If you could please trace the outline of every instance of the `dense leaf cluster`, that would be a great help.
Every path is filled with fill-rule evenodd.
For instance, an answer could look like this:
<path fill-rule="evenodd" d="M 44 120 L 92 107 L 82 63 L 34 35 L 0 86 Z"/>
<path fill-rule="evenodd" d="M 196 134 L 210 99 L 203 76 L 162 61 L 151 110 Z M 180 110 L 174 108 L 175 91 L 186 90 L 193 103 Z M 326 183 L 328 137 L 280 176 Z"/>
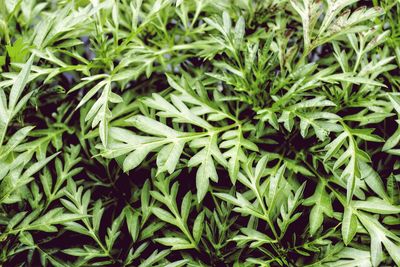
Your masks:
<path fill-rule="evenodd" d="M 0 266 L 288 266 L 400 266 L 400 71 L 400 2 L 396 0 L 129 0 L 0 0 Z"/>

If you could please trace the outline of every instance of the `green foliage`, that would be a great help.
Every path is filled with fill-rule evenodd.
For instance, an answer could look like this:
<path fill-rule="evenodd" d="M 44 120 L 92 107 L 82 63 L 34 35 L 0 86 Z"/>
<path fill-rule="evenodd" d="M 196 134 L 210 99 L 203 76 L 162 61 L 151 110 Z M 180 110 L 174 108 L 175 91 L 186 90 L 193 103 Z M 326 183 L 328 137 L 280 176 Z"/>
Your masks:
<path fill-rule="evenodd" d="M 60 0 L 0 0 L 0 266 L 7 266 L 333 266 L 400 266 L 400 75 L 400 2 L 395 0 L 370 1 L 348 0 L 221 0 Z"/>

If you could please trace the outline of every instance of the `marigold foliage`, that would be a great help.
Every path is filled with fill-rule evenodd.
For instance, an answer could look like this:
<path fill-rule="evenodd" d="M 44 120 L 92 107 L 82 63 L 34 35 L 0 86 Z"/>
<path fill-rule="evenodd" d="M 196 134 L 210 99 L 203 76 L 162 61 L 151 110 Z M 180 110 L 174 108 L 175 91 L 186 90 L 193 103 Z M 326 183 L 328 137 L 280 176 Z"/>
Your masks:
<path fill-rule="evenodd" d="M 217 0 L 0 0 L 0 266 L 7 266 L 295 266 L 400 266 L 400 71 L 400 2 L 396 0 Z"/>

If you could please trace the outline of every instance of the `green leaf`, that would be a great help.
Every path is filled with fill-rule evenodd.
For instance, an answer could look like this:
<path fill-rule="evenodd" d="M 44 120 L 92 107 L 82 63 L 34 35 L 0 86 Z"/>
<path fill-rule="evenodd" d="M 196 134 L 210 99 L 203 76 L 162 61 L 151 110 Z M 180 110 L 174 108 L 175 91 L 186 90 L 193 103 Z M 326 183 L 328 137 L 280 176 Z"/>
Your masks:
<path fill-rule="evenodd" d="M 28 126 L 19 130 L 10 138 L 5 146 L 1 147 L 0 148 L 0 160 L 4 159 L 22 142 L 23 142 L 31 130 L 35 128 L 32 126 Z"/>
<path fill-rule="evenodd" d="M 154 207 L 152 209 L 153 214 L 159 218 L 159 219 L 173 225 L 177 224 L 176 223 L 176 218 L 171 215 L 170 213 L 160 208 Z"/>
<path fill-rule="evenodd" d="M 156 161 L 158 169 L 158 173 L 168 171 L 169 174 L 172 174 L 174 172 L 179 160 L 185 145 L 185 141 L 183 140 L 179 140 L 175 142 L 165 146 L 160 150 L 157 156 L 157 161 Z"/>
<path fill-rule="evenodd" d="M 242 235 L 238 235 L 231 239 L 234 241 L 236 241 L 239 246 L 244 246 L 246 243 L 251 242 L 250 247 L 253 248 L 263 245 L 263 244 L 276 243 L 276 240 L 271 239 L 270 237 L 260 232 L 250 228 L 241 228 L 240 231 L 244 234 Z"/>
<path fill-rule="evenodd" d="M 354 201 L 353 204 L 354 208 L 366 211 L 377 214 L 399 214 L 400 212 L 400 208 L 399 206 L 395 206 L 382 199 L 375 197 L 371 196 L 373 197 L 369 197 L 366 201 Z"/>
<path fill-rule="evenodd" d="M 245 163 L 247 158 L 244 149 L 247 149 L 254 151 L 258 151 L 257 145 L 250 141 L 245 139 L 240 128 L 236 130 L 232 130 L 225 132 L 222 136 L 223 142 L 221 142 L 219 146 L 224 149 L 228 149 L 223 155 L 228 161 L 228 169 L 230 178 L 233 184 L 236 182 L 240 167 L 241 163 Z"/>
<path fill-rule="evenodd" d="M 214 162 L 214 158 L 225 165 L 225 160 L 220 151 L 217 145 L 217 135 L 214 134 L 208 137 L 202 139 L 198 139 L 191 142 L 190 146 L 194 148 L 200 147 L 204 147 L 196 154 L 190 159 L 188 163 L 188 167 L 199 166 L 196 175 L 196 179 L 197 197 L 199 204 L 206 194 L 208 190 L 209 184 L 209 179 L 210 179 L 216 182 L 218 181 L 218 177 Z"/>
<path fill-rule="evenodd" d="M 8 109 L 12 111 L 15 107 L 28 81 L 28 79 L 34 59 L 34 55 L 31 55 L 27 62 L 24 64 L 20 72 L 16 78 L 14 82 L 10 91 L 9 100 L 9 104 Z"/>
<path fill-rule="evenodd" d="M 388 94 L 388 97 L 393 107 L 398 114 L 400 114 L 400 100 L 396 95 L 392 94 Z"/>
<path fill-rule="evenodd" d="M 397 129 L 391 137 L 387 140 L 386 141 L 382 148 L 382 151 L 387 151 L 393 148 L 397 145 L 399 144 L 400 140 L 400 126 L 398 126 Z M 399 124 L 398 120 L 397 123 L 398 124 Z"/>
<path fill-rule="evenodd" d="M 396 265 L 400 265 L 400 246 L 389 239 L 395 240 L 398 244 L 400 242 L 400 238 L 389 231 L 385 228 L 374 218 L 369 215 L 362 213 L 360 213 L 358 217 L 363 225 L 366 229 L 370 235 L 371 239 L 371 259 L 373 266 L 379 266 L 379 265 L 383 259 L 382 244 L 383 244 L 392 258 Z"/>
<path fill-rule="evenodd" d="M 155 241 L 165 246 L 170 246 L 172 250 L 178 250 L 189 249 L 193 248 L 193 246 L 190 242 L 185 239 L 177 237 L 164 237 L 162 238 L 156 238 Z"/>
<path fill-rule="evenodd" d="M 201 238 L 204 226 L 204 219 L 205 215 L 203 210 L 196 218 L 194 222 L 193 229 L 193 236 L 197 244 L 199 243 Z"/>
<path fill-rule="evenodd" d="M 331 217 L 333 216 L 333 211 L 332 207 L 331 198 L 328 194 L 325 189 L 325 185 L 321 182 L 319 182 L 315 190 L 314 194 L 310 197 L 304 200 L 303 205 L 308 206 L 314 205 L 311 210 L 310 217 L 309 222 L 310 220 L 310 235 L 314 235 L 317 231 L 322 225 L 324 219 L 324 215 Z"/>
<path fill-rule="evenodd" d="M 356 215 L 354 214 L 351 206 L 347 206 L 344 210 L 342 222 L 342 226 L 341 228 L 343 240 L 345 244 L 346 245 L 347 245 L 351 242 L 355 235 L 357 231 L 358 220 L 357 219 Z"/>

